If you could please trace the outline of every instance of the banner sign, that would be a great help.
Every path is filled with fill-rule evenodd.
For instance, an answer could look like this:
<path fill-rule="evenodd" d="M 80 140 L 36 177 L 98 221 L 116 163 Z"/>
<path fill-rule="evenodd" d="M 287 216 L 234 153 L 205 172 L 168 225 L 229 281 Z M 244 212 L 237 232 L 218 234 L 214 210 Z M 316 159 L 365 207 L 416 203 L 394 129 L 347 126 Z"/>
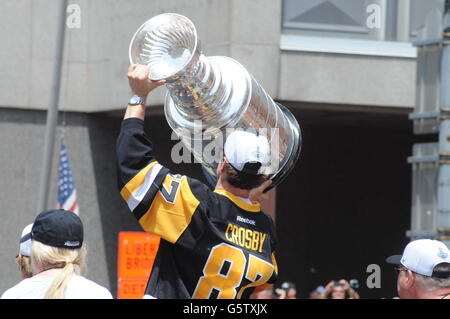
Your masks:
<path fill-rule="evenodd" d="M 144 232 L 119 232 L 118 253 L 118 299 L 139 299 L 143 296 L 148 279 L 151 272 L 154 260 L 159 246 L 160 238 L 156 235 Z"/>

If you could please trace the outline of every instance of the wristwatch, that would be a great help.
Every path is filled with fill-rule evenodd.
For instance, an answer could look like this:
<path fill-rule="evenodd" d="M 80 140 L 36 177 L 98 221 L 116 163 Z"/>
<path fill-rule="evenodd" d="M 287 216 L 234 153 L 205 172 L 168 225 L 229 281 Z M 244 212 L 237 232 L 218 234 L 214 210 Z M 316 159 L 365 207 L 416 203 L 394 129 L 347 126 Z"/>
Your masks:
<path fill-rule="evenodd" d="M 145 99 L 135 94 L 130 98 L 130 99 L 128 103 L 130 105 L 141 105 L 145 106 Z"/>

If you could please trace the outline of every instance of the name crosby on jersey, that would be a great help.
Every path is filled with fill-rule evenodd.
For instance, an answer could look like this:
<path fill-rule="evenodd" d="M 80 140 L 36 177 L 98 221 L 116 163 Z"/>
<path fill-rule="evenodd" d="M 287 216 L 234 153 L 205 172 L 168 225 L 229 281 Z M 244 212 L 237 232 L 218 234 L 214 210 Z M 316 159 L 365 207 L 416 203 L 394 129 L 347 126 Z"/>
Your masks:
<path fill-rule="evenodd" d="M 227 240 L 240 246 L 249 249 L 259 252 L 262 252 L 263 247 L 267 234 L 242 227 L 229 223 L 225 231 L 225 236 Z"/>

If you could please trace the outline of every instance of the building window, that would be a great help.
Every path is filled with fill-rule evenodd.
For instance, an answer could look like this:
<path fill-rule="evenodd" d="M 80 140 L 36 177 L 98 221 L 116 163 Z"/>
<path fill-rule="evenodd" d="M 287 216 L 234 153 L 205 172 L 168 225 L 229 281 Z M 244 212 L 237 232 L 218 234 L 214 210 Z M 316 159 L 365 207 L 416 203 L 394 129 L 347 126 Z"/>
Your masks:
<path fill-rule="evenodd" d="M 420 32 L 428 15 L 433 14 L 442 14 L 445 0 L 325 0 L 305 1 L 293 0 L 283 0 L 283 34 L 299 34 L 309 36 L 318 36 L 390 41 L 414 41 L 420 36 Z M 379 14 L 379 22 L 376 27 L 367 22 L 374 17 L 374 6 Z"/>

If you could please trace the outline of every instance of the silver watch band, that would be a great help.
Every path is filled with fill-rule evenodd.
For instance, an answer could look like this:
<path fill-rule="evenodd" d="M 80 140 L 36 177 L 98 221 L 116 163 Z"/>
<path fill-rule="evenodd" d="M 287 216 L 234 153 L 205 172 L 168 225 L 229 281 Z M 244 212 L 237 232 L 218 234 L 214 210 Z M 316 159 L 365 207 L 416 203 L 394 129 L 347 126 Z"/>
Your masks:
<path fill-rule="evenodd" d="M 128 103 L 130 105 L 144 105 L 145 107 L 145 99 L 135 94 L 130 98 L 130 99 Z"/>

